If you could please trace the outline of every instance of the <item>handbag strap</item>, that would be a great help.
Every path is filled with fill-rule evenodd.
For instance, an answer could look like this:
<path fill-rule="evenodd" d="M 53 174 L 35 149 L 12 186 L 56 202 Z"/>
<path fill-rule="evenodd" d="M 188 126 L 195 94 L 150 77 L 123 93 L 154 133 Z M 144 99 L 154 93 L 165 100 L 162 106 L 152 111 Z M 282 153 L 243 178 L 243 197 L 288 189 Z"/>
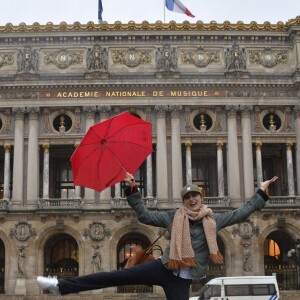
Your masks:
<path fill-rule="evenodd" d="M 153 247 L 162 236 L 172 227 L 172 222 L 168 227 L 164 229 L 161 233 L 156 239 L 154 242 L 152 242 L 150 246 L 149 245 L 145 251 L 146 253 L 150 252 L 148 253 L 152 252 L 152 249 Z"/>

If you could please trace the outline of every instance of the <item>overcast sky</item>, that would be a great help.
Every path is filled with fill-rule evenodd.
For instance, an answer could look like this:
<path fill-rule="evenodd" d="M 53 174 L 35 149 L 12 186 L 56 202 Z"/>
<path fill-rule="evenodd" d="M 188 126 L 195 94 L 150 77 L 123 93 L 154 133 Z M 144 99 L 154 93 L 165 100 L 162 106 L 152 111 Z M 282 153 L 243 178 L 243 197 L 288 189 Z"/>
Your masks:
<path fill-rule="evenodd" d="M 191 23 L 195 23 L 199 20 L 208 23 L 213 20 L 222 23 L 227 20 L 233 23 L 240 21 L 247 23 L 255 21 L 261 24 L 265 21 L 269 21 L 274 25 L 279 21 L 285 22 L 300 15 L 300 0 L 213 0 L 180 0 L 195 16 L 195 18 L 191 18 L 183 14 L 171 12 L 166 9 L 164 13 L 164 0 L 102 0 L 103 8 L 103 20 L 111 24 L 119 21 L 126 23 L 131 20 L 140 23 L 145 20 L 152 23 L 158 20 L 169 22 L 173 20 L 179 23 L 187 20 Z M 56 24 L 64 21 L 72 25 L 76 20 L 85 25 L 89 20 L 98 23 L 98 0 L 0 0 L 0 27 L 10 22 L 14 25 L 19 25 L 22 21 L 29 25 L 35 22 L 42 24 L 49 22 Z"/>

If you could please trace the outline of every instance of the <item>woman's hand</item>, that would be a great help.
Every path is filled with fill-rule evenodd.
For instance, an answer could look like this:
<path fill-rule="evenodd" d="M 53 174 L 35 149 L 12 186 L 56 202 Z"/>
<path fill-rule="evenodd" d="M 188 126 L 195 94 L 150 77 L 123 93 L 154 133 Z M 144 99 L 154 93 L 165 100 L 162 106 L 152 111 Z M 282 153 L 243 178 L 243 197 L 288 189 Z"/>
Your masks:
<path fill-rule="evenodd" d="M 275 176 L 269 180 L 267 180 L 263 182 L 260 183 L 260 189 L 264 192 L 266 192 L 270 184 L 276 181 L 278 178 L 279 177 Z"/>
<path fill-rule="evenodd" d="M 133 184 L 135 180 L 134 181 L 134 176 L 131 174 L 127 172 L 126 173 L 124 180 L 127 184 L 128 183 L 129 186 L 133 186 L 131 185 Z"/>

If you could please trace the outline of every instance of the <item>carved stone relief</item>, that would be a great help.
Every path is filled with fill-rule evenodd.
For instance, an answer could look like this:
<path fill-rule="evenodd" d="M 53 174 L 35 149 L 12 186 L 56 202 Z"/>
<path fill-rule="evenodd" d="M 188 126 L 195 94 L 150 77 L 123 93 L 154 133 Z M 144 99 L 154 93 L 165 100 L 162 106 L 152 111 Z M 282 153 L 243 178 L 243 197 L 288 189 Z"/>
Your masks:
<path fill-rule="evenodd" d="M 74 64 L 78 64 L 82 63 L 83 59 L 83 57 L 82 53 L 76 52 L 68 52 L 68 51 L 64 49 L 56 52 L 46 52 L 44 55 L 44 61 L 45 65 L 50 65 L 52 64 L 56 66 L 61 69 L 65 69 Z"/>
<path fill-rule="evenodd" d="M 31 73 L 36 73 L 38 72 L 39 64 L 39 56 L 37 50 L 30 49 L 32 48 L 28 46 L 22 50 L 18 50 L 17 61 L 17 72 L 20 73 L 28 73 L 33 72 Z"/>
<path fill-rule="evenodd" d="M 156 52 L 156 67 L 157 71 L 168 72 L 177 71 L 178 69 L 178 63 L 177 52 L 176 48 L 172 48 L 168 45 L 166 45 L 161 48 L 158 48 Z"/>
<path fill-rule="evenodd" d="M 10 229 L 10 236 L 11 238 L 15 237 L 18 241 L 26 241 L 31 237 L 33 237 L 37 235 L 36 230 L 32 229 L 31 225 L 25 220 L 21 220 L 16 224 L 14 229 Z"/>
<path fill-rule="evenodd" d="M 198 67 L 204 67 L 211 63 L 220 63 L 220 52 L 218 51 L 211 51 L 205 50 L 201 47 L 200 47 L 195 51 L 182 51 L 181 54 L 181 63 L 184 64 L 193 64 Z"/>
<path fill-rule="evenodd" d="M 116 51 L 112 51 L 112 60 L 114 64 L 123 64 L 129 67 L 136 67 L 141 64 L 151 64 L 152 59 L 151 50 L 142 50 L 130 49 L 126 51 L 120 51 L 122 50 Z"/>
<path fill-rule="evenodd" d="M 106 72 L 108 68 L 108 53 L 106 48 L 103 48 L 98 45 L 95 45 L 92 49 L 88 49 L 87 52 L 87 56 L 86 60 L 87 70 L 90 71 L 95 72 L 93 71 L 102 72 Z"/>
<path fill-rule="evenodd" d="M 263 51 L 259 50 L 249 50 L 249 59 L 250 63 L 255 64 L 260 64 L 264 66 L 265 67 L 270 68 L 275 66 L 279 63 L 287 64 L 287 51 L 285 50 L 281 50 L 277 51 L 273 50 L 270 48 L 265 48 Z"/>
<path fill-rule="evenodd" d="M 94 221 L 93 223 L 89 225 L 89 228 L 84 230 L 84 235 L 85 237 L 89 237 L 93 240 L 96 241 L 100 241 L 104 240 L 105 237 L 110 237 L 111 235 L 111 230 L 107 228 L 106 229 L 106 225 L 98 221 Z"/>
<path fill-rule="evenodd" d="M 0 68 L 4 66 L 14 66 L 14 57 L 12 53 L 0 53 Z"/>
<path fill-rule="evenodd" d="M 247 66 L 247 57 L 246 53 L 245 48 L 240 48 L 240 46 L 236 43 L 234 43 L 231 49 L 227 48 L 224 52 L 225 57 L 225 61 L 226 71 L 239 70 L 246 70 Z"/>

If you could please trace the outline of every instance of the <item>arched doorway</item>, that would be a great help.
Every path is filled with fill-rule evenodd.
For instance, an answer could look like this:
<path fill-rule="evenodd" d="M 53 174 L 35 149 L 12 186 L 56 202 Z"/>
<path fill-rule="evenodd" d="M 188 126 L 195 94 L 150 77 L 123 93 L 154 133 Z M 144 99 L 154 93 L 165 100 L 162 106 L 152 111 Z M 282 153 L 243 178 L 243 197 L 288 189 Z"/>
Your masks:
<path fill-rule="evenodd" d="M 44 254 L 45 261 L 44 262 L 44 272 L 45 276 L 56 276 L 59 278 L 70 278 L 78 276 L 79 272 L 78 257 L 78 244 L 74 238 L 67 234 L 57 234 L 48 239 L 45 245 Z"/>
<path fill-rule="evenodd" d="M 287 233 L 283 231 L 278 230 L 269 234 L 266 239 L 264 243 L 264 255 L 265 275 L 276 275 L 279 287 L 282 290 L 290 290 L 297 289 L 297 270 L 296 257 L 289 257 L 288 252 L 295 247 L 295 243 L 293 239 Z"/>
<path fill-rule="evenodd" d="M 5 274 L 5 249 L 4 244 L 2 240 L 0 240 L 0 294 L 4 294 L 4 290 Z"/>
<path fill-rule="evenodd" d="M 121 238 L 117 246 L 117 269 L 123 269 L 128 259 L 133 254 L 132 251 L 131 246 L 139 246 L 143 249 L 145 249 L 151 244 L 149 239 L 143 234 L 139 233 L 128 233 Z M 144 285 L 131 285 L 127 286 L 121 286 L 117 288 L 117 293 L 149 293 L 153 292 L 153 287 Z"/>

